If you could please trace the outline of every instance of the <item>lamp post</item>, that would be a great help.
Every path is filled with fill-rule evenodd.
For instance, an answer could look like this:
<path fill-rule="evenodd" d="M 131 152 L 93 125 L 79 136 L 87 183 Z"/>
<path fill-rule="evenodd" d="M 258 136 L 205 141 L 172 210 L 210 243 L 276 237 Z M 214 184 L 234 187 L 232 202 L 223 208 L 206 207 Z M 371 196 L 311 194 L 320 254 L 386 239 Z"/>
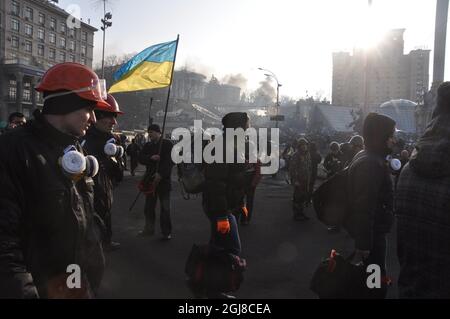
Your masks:
<path fill-rule="evenodd" d="M 258 68 L 258 69 L 268 73 L 264 73 L 265 76 L 275 79 L 275 80 L 277 84 L 277 88 L 276 105 L 276 128 L 278 128 L 278 119 L 280 103 L 279 102 L 279 88 L 283 85 L 279 83 L 278 79 L 275 74 L 271 71 L 263 68 Z"/>
<path fill-rule="evenodd" d="M 112 19 L 112 15 L 110 12 L 106 12 L 106 0 L 103 0 L 104 8 L 104 17 L 105 18 L 101 19 L 102 25 L 101 29 L 103 32 L 103 41 L 102 60 L 102 76 L 103 80 L 105 78 L 104 71 L 104 64 L 105 44 L 105 40 L 106 30 L 107 28 L 112 26 L 112 22 L 110 20 Z"/>

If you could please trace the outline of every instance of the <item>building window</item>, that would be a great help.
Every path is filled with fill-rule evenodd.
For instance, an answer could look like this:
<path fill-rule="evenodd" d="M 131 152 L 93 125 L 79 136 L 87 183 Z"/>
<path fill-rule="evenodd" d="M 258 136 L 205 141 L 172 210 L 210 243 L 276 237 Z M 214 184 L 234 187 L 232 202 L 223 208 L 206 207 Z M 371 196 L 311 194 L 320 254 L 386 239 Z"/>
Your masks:
<path fill-rule="evenodd" d="M 69 47 L 71 51 L 75 51 L 75 42 L 74 41 L 70 41 L 69 43 Z"/>
<path fill-rule="evenodd" d="M 49 51 L 49 59 L 55 60 L 56 56 L 56 50 L 54 48 L 50 48 Z"/>
<path fill-rule="evenodd" d="M 33 21 L 33 9 L 29 7 L 26 7 L 25 10 L 25 18 L 31 21 Z"/>
<path fill-rule="evenodd" d="M 39 15 L 38 22 L 39 24 L 44 25 L 45 23 L 45 16 L 44 14 L 40 12 Z"/>
<path fill-rule="evenodd" d="M 17 98 L 17 82 L 18 81 L 10 79 L 12 80 L 9 80 L 9 96 L 10 100 L 16 100 Z"/>
<path fill-rule="evenodd" d="M 60 60 L 61 62 L 65 62 L 66 58 L 66 56 L 65 52 L 60 52 Z"/>
<path fill-rule="evenodd" d="M 42 42 L 45 38 L 45 33 L 44 29 L 38 29 L 38 39 L 42 40 Z"/>
<path fill-rule="evenodd" d="M 65 48 L 66 46 L 66 39 L 64 38 L 60 38 L 60 47 Z"/>
<path fill-rule="evenodd" d="M 12 14 L 16 15 L 17 16 L 21 15 L 20 14 L 20 6 L 18 2 L 14 0 L 13 0 L 11 4 L 11 10 Z"/>
<path fill-rule="evenodd" d="M 24 82 L 23 87 L 23 100 L 26 101 L 31 101 L 31 83 L 29 82 Z"/>
<path fill-rule="evenodd" d="M 40 44 L 38 44 L 38 55 L 40 56 L 44 56 L 44 45 Z"/>
<path fill-rule="evenodd" d="M 32 51 L 32 42 L 30 41 L 25 41 L 25 51 L 31 53 Z"/>
<path fill-rule="evenodd" d="M 82 41 L 86 41 L 87 43 L 87 33 L 88 32 L 84 31 L 82 33 Z"/>
<path fill-rule="evenodd" d="M 75 28 L 71 28 L 70 30 L 69 28 L 69 36 L 72 38 L 76 37 L 75 36 Z"/>
<path fill-rule="evenodd" d="M 50 28 L 53 30 L 57 29 L 56 28 L 56 19 L 54 18 L 50 18 Z"/>
<path fill-rule="evenodd" d="M 50 33 L 49 35 L 49 39 L 50 43 L 55 44 L 56 42 L 56 35 L 54 33 Z"/>
<path fill-rule="evenodd" d="M 62 22 L 60 25 L 60 29 L 61 33 L 64 33 L 65 35 L 66 29 L 66 22 Z"/>
<path fill-rule="evenodd" d="M 25 24 L 25 34 L 29 36 L 32 36 L 33 34 L 33 26 L 29 24 Z"/>
<path fill-rule="evenodd" d="M 43 103 L 43 96 L 42 92 L 36 92 L 36 101 L 39 103 Z"/>
<path fill-rule="evenodd" d="M 17 36 L 12 36 L 12 47 L 15 48 L 19 48 L 19 37 Z"/>
<path fill-rule="evenodd" d="M 85 58 L 81 58 L 80 62 L 82 63 L 80 64 L 86 65 L 86 59 Z"/>
<path fill-rule="evenodd" d="M 16 19 L 11 19 L 11 28 L 14 32 L 15 31 L 19 32 L 20 26 L 19 21 Z"/>
<path fill-rule="evenodd" d="M 69 61 L 71 62 L 75 62 L 75 55 L 71 54 L 69 56 Z"/>
<path fill-rule="evenodd" d="M 81 45 L 81 53 L 82 55 L 86 55 L 87 51 L 87 49 L 85 45 Z"/>
<path fill-rule="evenodd" d="M 10 56 L 10 59 L 11 63 L 18 63 L 18 61 L 17 54 L 12 52 L 11 52 L 9 56 Z"/>

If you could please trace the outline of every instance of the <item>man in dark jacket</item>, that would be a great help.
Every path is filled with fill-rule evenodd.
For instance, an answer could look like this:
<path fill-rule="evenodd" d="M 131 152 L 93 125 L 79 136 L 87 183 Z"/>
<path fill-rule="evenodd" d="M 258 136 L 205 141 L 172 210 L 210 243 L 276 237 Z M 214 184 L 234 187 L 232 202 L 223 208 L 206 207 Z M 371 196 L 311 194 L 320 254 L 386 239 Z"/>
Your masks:
<path fill-rule="evenodd" d="M 437 101 L 437 106 L 433 113 L 432 120 L 429 124 L 424 134 L 419 140 L 412 154 L 409 162 L 402 170 L 397 186 L 396 199 L 395 203 L 397 224 L 397 252 L 400 264 L 400 271 L 398 283 L 400 298 L 450 298 L 450 82 L 445 82 L 438 88 Z"/>
<path fill-rule="evenodd" d="M 393 189 L 391 176 L 385 159 L 387 155 L 391 153 L 394 143 L 395 121 L 386 116 L 370 112 L 365 119 L 363 129 L 363 135 L 365 143 L 365 149 L 357 154 L 349 166 L 348 177 L 348 191 L 350 208 L 351 212 L 344 225 L 355 242 L 355 253 L 352 261 L 355 265 L 361 262 L 379 265 L 383 276 L 386 272 L 386 235 L 392 227 Z"/>
<path fill-rule="evenodd" d="M 99 173 L 94 177 L 95 184 L 94 189 L 95 193 L 94 199 L 95 209 L 104 222 L 106 229 L 105 236 L 103 242 L 105 250 L 110 251 L 118 249 L 121 243 L 112 242 L 112 218 L 111 213 L 113 201 L 113 187 L 123 179 L 123 169 L 119 162 L 124 152 L 119 146 L 113 147 L 112 145 L 112 150 L 117 149 L 116 154 L 107 154 L 108 149 L 106 145 L 108 143 L 116 145 L 118 142 L 112 133 L 114 128 L 117 123 L 116 116 L 124 113 L 120 111 L 117 101 L 109 93 L 106 101 L 112 108 L 105 110 L 96 110 L 95 113 L 97 121 L 94 125 L 90 127 L 86 134 L 84 146 L 88 154 L 95 156 L 99 163 Z"/>
<path fill-rule="evenodd" d="M 100 284 L 104 267 L 104 259 L 101 245 L 100 230 L 101 220 L 94 214 L 92 176 L 95 172 L 88 169 L 94 167 L 93 158 L 85 158 L 78 139 L 85 135 L 87 128 L 95 122 L 94 108 L 105 108 L 109 105 L 104 101 L 99 87 L 91 84 L 100 82 L 97 75 L 87 67 L 76 63 L 60 63 L 49 69 L 36 89 L 44 94 L 44 104 L 42 112 L 37 110 L 34 114 L 34 120 L 0 137 L 0 298 L 93 298 Z M 78 275 L 73 273 L 80 281 L 73 287 L 69 277 L 74 269 L 78 269 Z"/>
<path fill-rule="evenodd" d="M 134 176 L 135 176 L 135 171 L 138 165 L 138 159 L 140 151 L 140 147 L 139 144 L 136 143 L 136 139 L 134 137 L 132 140 L 132 143 L 127 146 L 126 151 L 127 155 L 130 156 L 130 167 L 131 175 Z"/>
<path fill-rule="evenodd" d="M 147 167 L 144 179 L 145 187 L 147 188 L 144 212 L 145 218 L 145 226 L 138 236 L 153 236 L 155 229 L 155 211 L 157 200 L 159 197 L 161 210 L 160 223 L 162 235 L 164 240 L 170 240 L 172 237 L 172 227 L 170 213 L 171 170 L 174 164 L 171 157 L 171 153 L 173 145 L 171 141 L 161 137 L 161 128 L 156 124 L 151 124 L 148 129 L 148 133 L 151 141 L 145 144 L 139 155 L 139 162 Z"/>
<path fill-rule="evenodd" d="M 324 166 L 328 173 L 327 172 L 327 177 L 330 177 L 335 174 L 343 168 L 342 155 L 339 144 L 337 142 L 333 142 L 331 143 L 330 144 L 330 153 L 325 157 L 324 162 Z"/>

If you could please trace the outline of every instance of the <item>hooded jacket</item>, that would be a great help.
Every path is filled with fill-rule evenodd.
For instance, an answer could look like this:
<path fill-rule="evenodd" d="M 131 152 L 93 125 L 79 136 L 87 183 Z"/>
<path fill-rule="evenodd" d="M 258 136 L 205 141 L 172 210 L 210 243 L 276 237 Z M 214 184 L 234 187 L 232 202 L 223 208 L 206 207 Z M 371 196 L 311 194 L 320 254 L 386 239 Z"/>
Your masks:
<path fill-rule="evenodd" d="M 399 298 L 450 298 L 450 109 L 448 101 L 445 105 L 439 104 L 434 113 L 434 117 L 416 146 L 411 156 L 410 162 L 403 168 L 398 181 L 395 204 L 396 210 L 397 228 L 398 256 L 400 264 L 399 284 Z"/>

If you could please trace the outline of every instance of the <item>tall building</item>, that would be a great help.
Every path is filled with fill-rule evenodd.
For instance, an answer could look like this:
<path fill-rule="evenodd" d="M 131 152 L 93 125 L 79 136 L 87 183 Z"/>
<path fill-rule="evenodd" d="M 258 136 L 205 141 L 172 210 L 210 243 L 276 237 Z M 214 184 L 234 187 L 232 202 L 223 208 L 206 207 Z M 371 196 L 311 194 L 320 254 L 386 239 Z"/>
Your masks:
<path fill-rule="evenodd" d="M 413 50 L 408 54 L 404 55 L 404 43 L 403 36 L 405 29 L 395 29 L 389 31 L 377 47 L 368 51 L 361 49 L 355 49 L 352 56 L 349 52 L 341 52 L 333 53 L 332 105 L 358 107 L 364 107 L 366 100 L 368 109 L 379 106 L 384 102 L 395 99 L 403 99 L 417 101 L 428 90 L 429 78 L 429 50 Z"/>
<path fill-rule="evenodd" d="M 4 125 L 9 113 L 16 111 L 23 112 L 28 118 L 34 109 L 42 105 L 42 98 L 39 93 L 35 92 L 34 87 L 46 70 L 54 64 L 62 62 L 77 62 L 92 67 L 94 34 L 97 29 L 83 22 L 78 27 L 72 23 L 69 13 L 59 7 L 49 0 L 0 0 L 0 123 Z"/>

